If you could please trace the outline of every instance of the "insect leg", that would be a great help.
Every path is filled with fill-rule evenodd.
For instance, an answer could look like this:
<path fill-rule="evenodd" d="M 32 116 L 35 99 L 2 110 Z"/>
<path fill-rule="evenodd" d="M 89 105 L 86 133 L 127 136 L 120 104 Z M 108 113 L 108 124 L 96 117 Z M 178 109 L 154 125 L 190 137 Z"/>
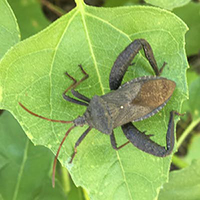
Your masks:
<path fill-rule="evenodd" d="M 80 101 L 70 97 L 71 96 L 68 96 L 63 93 L 63 98 L 68 101 L 72 103 L 73 103 L 84 106 L 88 106 L 88 104 L 84 102 Z"/>
<path fill-rule="evenodd" d="M 86 130 L 79 138 L 75 144 L 74 151 L 74 152 L 71 157 L 71 159 L 69 163 L 73 163 L 72 162 L 77 152 L 77 148 L 79 145 L 83 140 L 92 128 L 93 127 L 90 127 L 87 129 Z"/>
<path fill-rule="evenodd" d="M 112 132 L 110 136 L 111 144 L 113 148 L 113 149 L 118 150 L 125 146 L 129 143 L 131 142 L 129 141 L 128 141 L 120 146 L 118 148 L 117 145 L 116 140 L 114 134 L 114 132 Z"/>
<path fill-rule="evenodd" d="M 89 103 L 90 101 L 91 100 L 87 97 L 81 94 L 77 91 L 76 92 L 73 88 L 71 91 L 73 95 L 81 100 L 85 101 Z"/>
<path fill-rule="evenodd" d="M 175 111 L 171 111 L 170 113 L 170 117 L 168 125 L 168 128 L 166 136 L 166 144 L 167 148 L 164 147 L 151 140 L 149 135 L 145 135 L 145 133 L 141 132 L 131 123 L 126 124 L 122 126 L 122 129 L 125 135 L 130 142 L 139 149 L 147 153 L 154 155 L 158 157 L 164 157 L 168 155 L 173 151 L 175 138 L 174 137 L 174 115 L 181 115 Z"/>
<path fill-rule="evenodd" d="M 128 68 L 131 64 L 132 61 L 139 51 L 143 48 L 146 57 L 153 69 L 156 75 L 159 76 L 161 73 L 166 63 L 164 63 L 160 70 L 158 69 L 156 61 L 153 54 L 153 51 L 150 45 L 146 40 L 142 39 L 139 39 L 135 40 L 129 45 L 121 53 L 117 58 L 111 70 L 109 81 L 110 89 L 112 90 L 116 90 L 120 86 L 124 76 Z M 174 113 L 170 114 L 170 119 L 168 127 L 166 142 L 167 142 L 167 150 L 150 139 L 150 136 L 148 136 L 138 130 L 137 129 L 132 123 L 128 123 L 122 126 L 122 129 L 125 135 L 130 142 L 135 146 L 145 152 L 152 154 L 156 156 L 161 156 L 161 157 L 169 155 L 173 149 L 174 143 L 174 133 L 173 129 L 174 125 L 173 118 L 173 114 Z M 112 146 L 116 144 L 117 143 L 113 141 Z"/>
<path fill-rule="evenodd" d="M 89 76 L 85 71 L 82 66 L 83 65 L 77 65 L 79 66 L 81 70 L 84 75 L 84 77 L 80 80 L 78 81 L 66 72 L 65 74 L 74 82 L 62 93 L 65 94 L 71 89 L 76 87 L 82 82 L 88 78 Z"/>
<path fill-rule="evenodd" d="M 141 46 L 143 49 L 146 57 L 154 71 L 157 76 L 159 76 L 161 73 L 164 67 L 167 63 L 165 62 L 164 61 L 163 65 L 159 71 L 156 61 L 154 57 L 153 51 L 150 45 L 147 41 L 143 39 L 139 39 L 139 40 L 141 44 Z"/>
<path fill-rule="evenodd" d="M 166 63 L 165 62 L 160 70 L 158 69 L 156 61 L 154 57 L 153 51 L 150 45 L 146 40 L 142 39 L 136 39 L 126 47 L 124 51 L 122 51 L 115 61 L 110 73 L 109 82 L 111 90 L 116 90 L 121 84 L 123 78 L 128 68 L 131 64 L 132 61 L 139 51 L 143 48 L 146 57 L 152 67 L 154 71 L 157 76 L 161 73 Z"/>
<path fill-rule="evenodd" d="M 82 102 L 78 100 L 72 98 L 66 95 L 67 92 L 71 89 L 76 87 L 82 82 L 88 78 L 89 76 L 84 70 L 82 66 L 83 65 L 79 65 L 79 66 L 81 70 L 84 75 L 84 77 L 80 80 L 78 81 L 66 72 L 65 74 L 74 82 L 63 92 L 63 98 L 68 101 L 72 103 L 79 104 L 79 105 L 88 106 L 88 104 L 84 102 Z M 82 97 L 84 95 L 82 95 L 79 93 Z M 79 92 L 74 92 L 77 93 Z M 74 96 L 76 96 L 75 94 Z"/>

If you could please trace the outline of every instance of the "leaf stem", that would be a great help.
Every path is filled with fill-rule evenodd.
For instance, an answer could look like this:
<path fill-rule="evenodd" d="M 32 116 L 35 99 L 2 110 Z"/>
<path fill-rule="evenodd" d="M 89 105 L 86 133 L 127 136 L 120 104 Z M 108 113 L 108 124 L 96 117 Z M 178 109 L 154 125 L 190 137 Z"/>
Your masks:
<path fill-rule="evenodd" d="M 83 5 L 84 4 L 84 0 L 75 0 L 76 5 L 79 6 Z"/>
<path fill-rule="evenodd" d="M 197 119 L 191 122 L 189 126 L 188 126 L 180 137 L 177 143 L 177 148 L 179 148 L 185 139 L 190 133 L 196 125 L 200 122 L 200 118 L 197 118 Z"/>
<path fill-rule="evenodd" d="M 187 167 L 189 164 L 183 160 L 179 157 L 175 155 L 173 155 L 172 159 L 172 163 L 176 166 L 182 169 L 183 168 Z"/>

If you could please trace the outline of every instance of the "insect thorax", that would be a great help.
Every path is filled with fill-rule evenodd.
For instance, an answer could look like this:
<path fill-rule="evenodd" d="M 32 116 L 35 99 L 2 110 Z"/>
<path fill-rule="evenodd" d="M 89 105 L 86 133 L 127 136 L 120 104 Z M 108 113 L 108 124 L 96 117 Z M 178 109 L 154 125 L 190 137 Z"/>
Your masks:
<path fill-rule="evenodd" d="M 96 95 L 91 99 L 89 106 L 84 114 L 84 115 L 88 124 L 92 127 L 98 130 L 103 133 L 107 134 L 111 134 L 113 129 L 113 123 L 108 109 L 107 104 L 102 98 Z"/>

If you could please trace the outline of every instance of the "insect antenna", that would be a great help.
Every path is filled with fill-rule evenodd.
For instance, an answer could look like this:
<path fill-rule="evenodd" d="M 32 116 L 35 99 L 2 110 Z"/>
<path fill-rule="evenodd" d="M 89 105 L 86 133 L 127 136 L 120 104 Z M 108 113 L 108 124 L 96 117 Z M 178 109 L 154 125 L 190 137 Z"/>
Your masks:
<path fill-rule="evenodd" d="M 36 116 L 37 117 L 48 121 L 62 123 L 68 123 L 66 124 L 70 123 L 73 123 L 73 121 L 68 121 L 60 120 L 56 120 L 44 117 L 35 113 L 31 111 L 22 104 L 19 102 L 18 102 L 21 107 L 25 110 L 32 115 Z"/>
<path fill-rule="evenodd" d="M 74 125 L 70 127 L 66 133 L 60 144 L 55 157 L 53 166 L 52 181 L 52 186 L 55 187 L 55 174 L 57 159 L 61 148 L 66 138 L 70 132 L 75 126 L 76 128 L 76 125 Z M 22 104 L 23 103 L 18 102 L 21 107 L 26 111 L 32 115 L 33 115 L 39 118 L 49 121 L 53 122 L 64 123 L 68 124 L 69 123 L 73 123 L 73 121 L 72 121 L 56 120 L 44 117 L 35 113 L 31 111 Z"/>
<path fill-rule="evenodd" d="M 73 126 L 71 126 L 65 134 L 65 135 L 62 140 L 60 144 L 55 157 L 53 166 L 52 181 L 52 186 L 54 189 L 55 185 L 55 175 L 56 165 L 59 153 L 62 146 L 66 138 L 70 132 L 75 126 L 74 124 Z"/>

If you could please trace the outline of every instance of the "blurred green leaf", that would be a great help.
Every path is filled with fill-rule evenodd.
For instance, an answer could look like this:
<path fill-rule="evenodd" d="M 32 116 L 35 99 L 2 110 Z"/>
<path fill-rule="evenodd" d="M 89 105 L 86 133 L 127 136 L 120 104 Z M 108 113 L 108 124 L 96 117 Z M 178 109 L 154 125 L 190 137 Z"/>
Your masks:
<path fill-rule="evenodd" d="M 85 197 L 84 191 L 83 189 L 79 187 L 77 188 L 74 184 L 66 168 L 65 167 L 61 167 L 61 165 L 57 165 L 57 169 L 56 178 L 58 179 L 62 186 L 62 188 L 67 195 L 67 199 L 72 200 L 83 200 L 87 199 Z"/>
<path fill-rule="evenodd" d="M 200 100 L 199 102 L 200 96 L 200 77 L 197 78 L 193 77 L 195 78 L 194 81 L 191 82 L 189 86 L 189 98 L 190 96 L 189 100 L 185 103 L 187 105 L 184 105 L 184 111 L 189 111 L 191 113 L 194 120 L 198 118 L 200 118 Z"/>
<path fill-rule="evenodd" d="M 8 200 L 13 199 L 27 199 L 25 200 L 34 199 L 67 199 L 58 182 L 55 189 L 52 188 L 50 175 L 52 170 L 52 165 L 54 157 L 50 151 L 46 148 L 39 146 L 35 147 L 29 140 L 25 135 L 23 131 L 20 126 L 11 114 L 5 111 L 0 117 L 0 179 L 0 193 L 4 199 Z"/>
<path fill-rule="evenodd" d="M 17 24 L 16 19 L 11 9 L 6 0 L 0 0 L 0 60 L 7 51 L 10 48 L 16 43 L 20 40 L 20 38 L 19 29 Z"/>
<path fill-rule="evenodd" d="M 15 14 L 20 28 L 22 39 L 24 39 L 31 36 L 35 34 L 49 25 L 50 23 L 46 18 L 43 13 L 41 7 L 41 6 L 38 0 L 8 0 L 8 1 L 12 8 Z"/>
<path fill-rule="evenodd" d="M 175 9 L 173 12 L 178 16 L 188 25 L 189 29 L 189 30 L 186 35 L 186 48 L 187 56 L 193 55 L 198 53 L 200 50 L 200 39 L 199 35 L 200 31 L 200 3 L 198 3 L 190 2 L 190 3 L 183 7 Z"/>
<path fill-rule="evenodd" d="M 190 69 L 188 69 L 187 72 L 187 78 L 188 86 L 190 86 L 190 85 L 193 81 L 199 77 L 199 75 L 194 71 Z"/>
<path fill-rule="evenodd" d="M 156 6 L 160 7 L 165 9 L 172 10 L 177 7 L 180 7 L 189 3 L 191 1 L 189 0 L 177 0 L 179 1 L 175 0 L 145 0 L 145 2 L 153 5 Z"/>
<path fill-rule="evenodd" d="M 180 137 L 177 143 L 177 147 L 180 147 L 182 143 L 185 139 L 191 132 L 200 122 L 200 104 L 199 100 L 200 96 L 199 92 L 200 88 L 200 77 L 194 72 L 190 70 L 188 70 L 187 74 L 189 86 L 189 94 L 190 98 L 186 101 L 183 104 L 182 108 L 182 112 L 187 112 L 191 114 L 192 116 L 192 120 L 191 122 L 186 128 Z M 189 157 L 193 157 L 191 153 Z M 187 116 L 188 115 L 185 115 L 185 119 Z M 190 148 L 187 150 L 190 151 Z M 196 157 L 196 155 L 193 156 Z"/>
<path fill-rule="evenodd" d="M 190 68 L 190 69 L 187 70 L 187 81 L 189 88 L 191 84 L 191 83 L 199 77 L 197 73 Z M 183 114 L 185 112 L 190 112 L 191 110 L 190 106 L 191 96 L 190 98 L 183 102 L 182 110 Z M 182 118 L 186 120 L 187 119 L 187 115 L 184 115 Z"/>
<path fill-rule="evenodd" d="M 194 160 L 190 166 L 181 170 L 175 171 L 170 172 L 169 179 L 169 183 L 164 184 L 163 188 L 160 192 L 158 200 L 163 200 L 196 200 L 200 199 L 200 160 Z"/>
<path fill-rule="evenodd" d="M 140 0 L 122 0 L 124 1 L 120 0 L 106 0 L 104 4 L 104 7 L 112 7 L 123 6 L 127 6 L 132 5 L 139 4 Z"/>
<path fill-rule="evenodd" d="M 77 65 L 82 64 L 87 73 L 91 76 L 78 87 L 79 91 L 90 98 L 95 94 L 100 95 L 110 92 L 108 81 L 110 70 L 117 56 L 130 42 L 137 38 L 144 38 L 152 45 L 158 65 L 162 66 L 165 60 L 168 64 L 164 70 L 163 76 L 175 81 L 177 86 L 173 96 L 167 106 L 157 115 L 142 122 L 134 123 L 142 131 L 146 130 L 149 134 L 153 133 L 155 141 L 162 145 L 166 144 L 166 134 L 170 111 L 174 109 L 180 111 L 181 103 L 187 96 L 187 90 L 185 73 L 187 66 L 187 62 L 184 49 L 184 35 L 187 30 L 186 25 L 178 18 L 169 12 L 156 8 L 139 6 L 115 8 L 100 8 L 85 6 L 82 1 L 77 0 L 78 6 L 69 13 L 58 20 L 43 31 L 33 37 L 21 42 L 13 48 L 0 63 L 0 98 L 0 107 L 11 111 L 19 121 L 26 133 L 33 143 L 47 146 L 55 153 L 69 125 L 53 123 L 32 116 L 17 105 L 20 101 L 31 110 L 39 114 L 50 118 L 71 120 L 84 113 L 85 108 L 64 101 L 61 93 L 73 82 L 64 75 L 66 71 L 78 80 L 83 76 Z M 68 164 L 75 143 L 86 127 L 76 127 L 68 137 L 62 149 L 59 159 L 69 170 L 75 183 L 86 189 L 92 199 L 155 199 L 158 194 L 160 186 L 167 180 L 171 157 L 160 158 L 144 153 L 130 144 L 119 151 L 113 150 L 108 136 L 93 129 L 82 143 L 78 149 L 78 153 L 72 165 Z M 154 75 L 152 70 L 144 56 L 140 53 L 134 61 L 135 65 L 129 69 L 124 80 L 130 80 L 141 75 Z M 115 131 L 119 145 L 126 141 L 120 128 Z"/>
<path fill-rule="evenodd" d="M 194 135 L 191 140 L 190 143 L 189 147 L 188 148 L 188 152 L 187 154 L 184 158 L 185 161 L 191 164 L 191 162 L 195 159 L 200 159 L 200 135 L 198 134 L 199 135 Z"/>

